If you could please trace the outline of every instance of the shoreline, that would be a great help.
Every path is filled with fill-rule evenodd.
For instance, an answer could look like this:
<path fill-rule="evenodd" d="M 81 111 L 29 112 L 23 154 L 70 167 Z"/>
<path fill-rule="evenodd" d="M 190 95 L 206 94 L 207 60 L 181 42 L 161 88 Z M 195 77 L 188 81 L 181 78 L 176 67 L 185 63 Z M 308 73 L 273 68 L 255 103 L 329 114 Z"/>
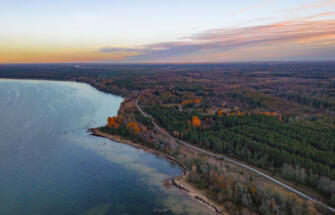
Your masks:
<path fill-rule="evenodd" d="M 93 135 L 95 136 L 106 137 L 104 138 L 110 139 L 117 142 L 130 145 L 147 150 L 152 153 L 156 154 L 167 159 L 171 160 L 175 162 L 182 168 L 184 173 L 186 171 L 183 176 L 178 176 L 171 179 L 169 178 L 165 180 L 171 180 L 172 184 L 176 187 L 180 189 L 180 191 L 186 192 L 189 195 L 193 198 L 198 202 L 202 204 L 209 205 L 208 207 L 213 211 L 213 207 L 216 212 L 217 208 L 210 203 L 208 202 L 214 202 L 212 201 L 206 201 L 204 200 L 206 203 L 203 202 L 201 197 L 198 196 L 194 194 L 194 195 L 190 194 L 190 191 L 185 188 L 185 186 L 181 186 L 179 182 L 175 182 L 178 180 L 182 181 L 183 179 L 186 183 L 190 184 L 183 178 L 185 177 L 187 172 L 184 168 L 185 168 L 182 164 L 172 157 L 159 151 L 146 147 L 140 144 L 133 143 L 130 141 L 121 137 L 119 137 L 112 135 L 115 136 L 111 138 L 101 135 Z M 125 101 L 128 98 L 120 93 L 116 93 L 108 91 L 105 90 L 99 87 L 96 83 L 85 80 L 75 79 L 58 79 L 36 78 L 0 78 L 0 80 L 4 80 L 4 81 L 8 80 L 37 81 L 41 81 L 62 82 L 66 82 L 81 83 L 86 84 L 99 91 L 103 93 L 110 94 L 117 96 L 121 96 Z M 334 209 L 330 207 L 322 202 L 319 202 L 323 205 L 325 205 L 325 207 L 331 211 Z M 280 178 L 278 178 L 274 176 L 276 179 L 283 180 Z M 296 185 L 292 184 L 294 185 L 289 185 L 293 187 Z M 224 207 L 217 207 L 219 208 L 223 208 L 224 210 Z M 222 212 L 218 213 L 222 215 Z M 177 186 L 180 185 L 180 187 Z"/>
<path fill-rule="evenodd" d="M 224 208 L 219 206 L 208 198 L 196 188 L 186 180 L 189 172 L 185 166 L 179 161 L 170 155 L 143 145 L 138 143 L 135 143 L 127 139 L 117 135 L 108 134 L 101 131 L 97 128 L 88 128 L 87 131 L 93 136 L 102 137 L 113 141 L 118 143 L 125 144 L 141 149 L 145 151 L 159 156 L 175 163 L 182 169 L 183 174 L 165 179 L 164 182 L 167 181 L 173 186 L 182 192 L 186 194 L 193 200 L 197 203 L 202 205 L 209 209 L 213 214 L 220 215 L 227 214 L 220 211 L 224 211 Z M 71 80 L 39 78 L 0 78 L 0 81 L 32 81 L 55 82 L 60 82 L 73 83 L 86 84 L 94 89 L 106 94 L 118 96 L 122 97 L 125 101 L 126 98 L 119 93 L 113 93 L 105 91 L 95 84 L 94 83 L 81 80 Z"/>
<path fill-rule="evenodd" d="M 108 134 L 101 131 L 97 128 L 92 128 L 87 130 L 90 132 L 90 135 L 106 138 L 113 141 L 118 143 L 130 145 L 144 150 L 148 152 L 152 153 L 169 160 L 176 163 L 183 171 L 183 175 L 172 177 L 165 180 L 166 181 L 170 181 L 172 185 L 189 196 L 194 200 L 199 203 L 205 206 L 209 209 L 214 213 L 218 215 L 222 215 L 225 214 L 221 212 L 220 209 L 223 209 L 208 199 L 205 195 L 198 191 L 190 184 L 186 180 L 187 175 L 189 173 L 187 169 L 183 164 L 173 157 L 169 155 L 154 149 L 145 146 L 141 144 L 134 143 L 131 141 L 117 135 Z M 189 185 L 186 188 L 185 183 Z"/>
<path fill-rule="evenodd" d="M 129 140 L 116 135 L 108 134 L 101 131 L 97 128 L 90 128 L 86 131 L 91 133 L 89 135 L 106 138 L 113 141 L 118 143 L 130 145 L 144 150 L 153 154 L 155 154 L 161 157 L 169 160 L 176 163 L 182 169 L 183 175 L 176 176 L 174 177 L 168 178 L 164 181 L 168 181 L 175 187 L 180 191 L 185 193 L 198 203 L 203 205 L 213 212 L 212 213 L 219 215 L 225 214 L 221 212 L 224 208 L 221 207 L 209 199 L 190 184 L 186 180 L 188 173 L 187 168 L 183 164 L 173 157 L 169 155 L 154 149 L 145 146 L 141 144 L 134 143 Z M 86 84 L 99 91 L 104 93 L 113 95 L 120 96 L 125 99 L 120 93 L 113 94 L 113 93 L 105 91 L 95 84 L 84 80 L 74 80 L 38 78 L 0 78 L 0 80 L 8 81 L 12 80 L 35 81 L 58 82 L 79 83 Z M 186 189 L 185 184 L 189 185 Z"/>
<path fill-rule="evenodd" d="M 166 179 L 167 180 L 171 181 L 174 186 L 178 188 L 179 188 L 179 190 L 186 193 L 198 202 L 205 205 L 212 211 L 214 210 L 214 211 L 218 210 L 217 208 L 210 203 L 206 201 L 202 201 L 202 198 L 198 196 L 195 194 L 190 193 L 191 191 L 185 188 L 185 186 L 180 185 L 180 182 L 175 182 L 184 180 L 186 184 L 187 183 L 191 185 L 190 183 L 185 180 L 185 176 L 187 175 L 187 171 L 183 165 L 174 158 L 168 155 L 161 152 L 144 146 L 145 145 L 133 143 L 130 141 L 121 137 L 119 137 L 115 135 L 110 135 L 114 137 L 107 137 L 103 135 L 97 135 L 92 134 L 92 135 L 106 138 L 122 144 L 126 144 L 131 145 L 135 147 L 140 148 L 149 152 L 153 153 L 170 160 L 176 162 L 183 170 L 184 175 Z M 29 79 L 21 78 L 2 78 L 2 80 L 34 80 L 51 81 L 60 82 L 58 81 L 70 82 L 83 83 L 88 85 L 96 89 L 101 92 L 108 94 L 110 94 L 120 96 L 124 99 L 126 99 L 127 98 L 121 95 L 121 94 L 104 91 L 105 90 L 98 88 L 100 87 L 94 84 L 94 83 L 81 80 L 69 80 L 41 79 L 27 78 Z M 218 214 L 225 214 L 225 212 L 221 212 Z M 330 209 L 327 205 L 324 206 L 329 208 Z M 105 134 L 108 135 L 110 134 Z M 217 207 L 220 208 L 222 207 Z"/>

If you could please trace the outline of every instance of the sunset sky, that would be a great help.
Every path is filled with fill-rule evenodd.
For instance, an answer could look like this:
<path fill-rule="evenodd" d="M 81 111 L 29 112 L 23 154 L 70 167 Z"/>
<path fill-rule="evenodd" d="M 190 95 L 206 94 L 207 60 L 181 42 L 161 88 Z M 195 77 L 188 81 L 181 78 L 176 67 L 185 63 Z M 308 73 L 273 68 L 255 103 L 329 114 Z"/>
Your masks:
<path fill-rule="evenodd" d="M 190 63 L 213 62 L 266 61 L 309 60 L 335 60 L 335 0 L 205 0 L 121 0 L 0 0 L 0 63 L 27 63 L 84 62 L 137 63 Z"/>

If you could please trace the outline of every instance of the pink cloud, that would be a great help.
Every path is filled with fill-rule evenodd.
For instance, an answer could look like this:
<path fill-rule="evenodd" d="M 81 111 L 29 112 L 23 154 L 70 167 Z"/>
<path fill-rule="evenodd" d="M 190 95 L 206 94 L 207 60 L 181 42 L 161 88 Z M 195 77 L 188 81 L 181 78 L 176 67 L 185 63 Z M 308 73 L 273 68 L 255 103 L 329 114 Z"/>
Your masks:
<path fill-rule="evenodd" d="M 295 20 L 289 20 L 267 25 L 240 28 L 220 29 L 216 29 L 203 32 L 188 37 L 181 41 L 160 43 L 156 43 L 130 49 L 114 48 L 104 48 L 99 50 L 102 52 L 124 52 L 137 50 L 137 54 L 127 57 L 128 60 L 141 60 L 163 58 L 190 55 L 200 53 L 220 53 L 240 48 L 268 46 L 269 45 L 289 44 L 293 47 L 299 44 L 305 43 L 317 45 L 321 45 L 323 41 L 335 41 L 335 19 L 323 20 L 312 20 L 317 18 L 333 16 L 335 12 L 328 12 L 314 15 Z"/>

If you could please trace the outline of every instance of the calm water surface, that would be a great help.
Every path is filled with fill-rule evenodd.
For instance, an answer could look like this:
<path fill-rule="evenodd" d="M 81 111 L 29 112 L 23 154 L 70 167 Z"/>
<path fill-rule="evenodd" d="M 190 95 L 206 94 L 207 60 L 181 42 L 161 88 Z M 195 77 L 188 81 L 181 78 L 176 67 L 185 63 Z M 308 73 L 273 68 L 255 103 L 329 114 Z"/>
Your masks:
<path fill-rule="evenodd" d="M 180 168 L 174 164 L 137 148 L 88 135 L 86 128 L 104 125 L 107 117 L 116 114 L 122 100 L 121 97 L 105 94 L 85 84 L 69 82 L 62 82 L 22 80 L 0 80 L 0 214 L 20 215 L 25 214 L 113 214 L 132 215 L 141 214 L 145 215 L 158 214 L 208 214 L 207 209 L 191 200 L 188 196 L 172 187 L 168 189 L 163 186 L 164 179 L 181 174 Z M 164 208 L 169 210 L 165 213 L 156 212 Z"/>

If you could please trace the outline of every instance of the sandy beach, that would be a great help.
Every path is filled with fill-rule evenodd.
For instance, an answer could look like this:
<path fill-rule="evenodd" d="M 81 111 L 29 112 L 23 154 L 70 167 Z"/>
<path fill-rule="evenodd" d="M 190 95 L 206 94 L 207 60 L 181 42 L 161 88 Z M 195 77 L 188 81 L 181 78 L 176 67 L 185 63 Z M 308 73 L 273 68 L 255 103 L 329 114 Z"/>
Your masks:
<path fill-rule="evenodd" d="M 210 209 L 214 213 L 219 215 L 228 214 L 223 212 L 224 208 L 220 206 L 216 203 L 207 198 L 205 193 L 203 191 L 196 188 L 186 180 L 188 173 L 187 168 L 180 162 L 171 156 L 161 152 L 142 145 L 138 144 L 119 136 L 106 133 L 99 130 L 99 128 L 88 129 L 88 131 L 91 132 L 91 135 L 96 136 L 103 137 L 119 143 L 126 144 L 136 147 L 165 158 L 170 160 L 178 164 L 183 171 L 183 175 L 174 177 L 167 179 L 170 183 L 181 191 L 186 193 L 193 199 L 199 203 L 204 205 Z"/>

